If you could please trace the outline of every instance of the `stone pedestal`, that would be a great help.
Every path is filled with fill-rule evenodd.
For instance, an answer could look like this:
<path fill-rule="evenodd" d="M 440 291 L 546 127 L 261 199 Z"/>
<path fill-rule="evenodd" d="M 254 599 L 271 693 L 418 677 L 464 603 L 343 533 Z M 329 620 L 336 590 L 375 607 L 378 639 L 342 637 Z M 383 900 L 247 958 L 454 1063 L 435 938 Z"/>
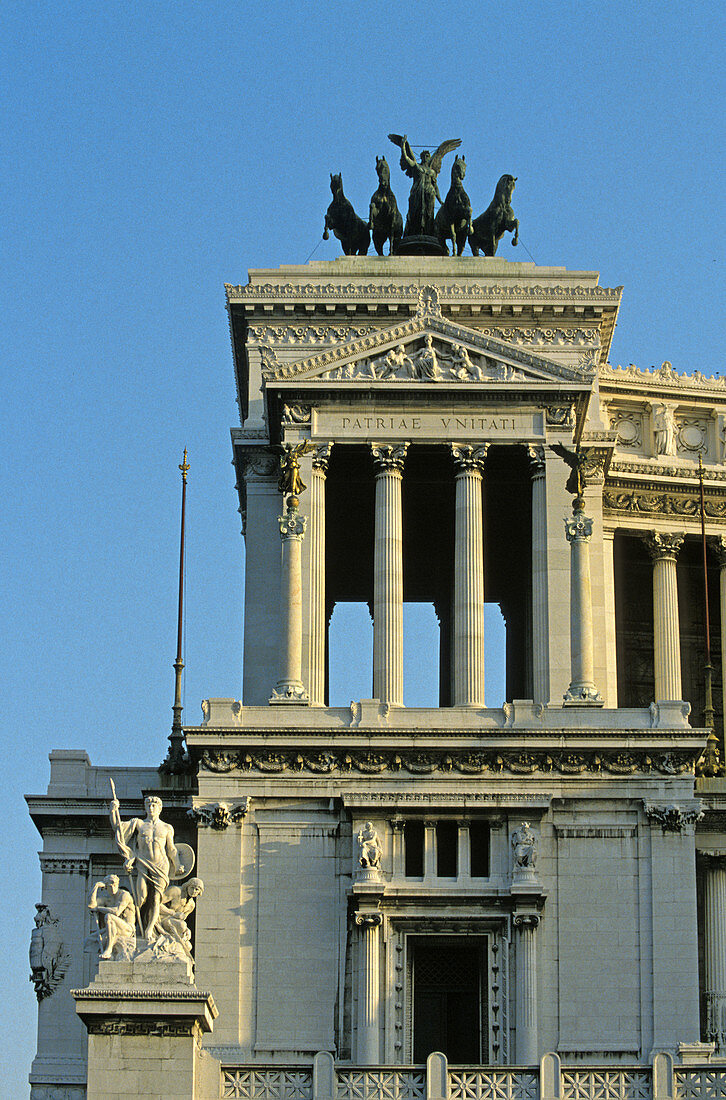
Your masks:
<path fill-rule="evenodd" d="M 100 960 L 98 976 L 87 988 L 72 991 L 78 1013 L 88 1030 L 88 1100 L 126 1100 L 132 1096 L 147 1096 L 162 1100 L 178 1100 L 183 1097 L 193 1100 L 217 1100 L 220 1094 L 220 1064 L 200 1047 L 202 1035 L 212 1030 L 217 1011 L 211 994 L 197 989 L 191 978 L 191 965 L 181 960 L 156 960 L 151 962 Z"/>

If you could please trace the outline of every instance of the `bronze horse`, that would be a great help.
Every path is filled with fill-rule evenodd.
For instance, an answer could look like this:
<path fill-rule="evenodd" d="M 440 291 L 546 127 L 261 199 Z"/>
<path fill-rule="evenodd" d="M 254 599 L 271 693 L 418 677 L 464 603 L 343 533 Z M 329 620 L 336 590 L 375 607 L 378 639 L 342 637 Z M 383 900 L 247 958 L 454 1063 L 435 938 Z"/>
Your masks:
<path fill-rule="evenodd" d="M 367 224 L 356 214 L 352 205 L 344 195 L 341 174 L 330 174 L 330 186 L 333 198 L 325 216 L 323 239 L 329 239 L 330 229 L 341 243 L 345 255 L 366 255 L 370 242 L 370 234 Z"/>
<path fill-rule="evenodd" d="M 385 241 L 389 240 L 389 256 L 395 253 L 403 233 L 403 219 L 390 185 L 390 170 L 385 157 L 376 156 L 376 170 L 379 182 L 378 188 L 371 198 L 370 202 L 368 227 L 371 231 L 374 245 L 378 255 L 382 257 Z"/>
<path fill-rule="evenodd" d="M 466 170 L 465 157 L 456 156 L 451 169 L 451 185 L 444 201 L 435 216 L 435 231 L 439 241 L 448 252 L 447 239 L 452 241 L 452 250 L 460 257 L 468 238 L 473 231 L 472 224 L 472 209 L 470 199 L 463 186 L 463 180 Z"/>
<path fill-rule="evenodd" d="M 511 205 L 511 199 L 517 178 L 505 173 L 500 179 L 496 187 L 494 197 L 487 210 L 474 221 L 472 230 L 469 234 L 469 242 L 474 256 L 478 256 L 480 249 L 485 256 L 495 256 L 498 244 L 505 231 L 515 232 L 511 244 L 517 246 L 519 221 L 515 218 Z"/>

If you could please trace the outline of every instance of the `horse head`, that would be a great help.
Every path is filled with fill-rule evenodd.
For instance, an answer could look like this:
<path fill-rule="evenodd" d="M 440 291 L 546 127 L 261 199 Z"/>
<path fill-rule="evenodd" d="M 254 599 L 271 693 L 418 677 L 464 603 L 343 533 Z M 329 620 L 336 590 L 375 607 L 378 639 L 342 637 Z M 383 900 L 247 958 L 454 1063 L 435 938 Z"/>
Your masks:
<path fill-rule="evenodd" d="M 451 180 L 452 186 L 457 180 L 461 181 L 465 177 L 466 167 L 465 157 L 457 155 L 454 160 L 451 171 Z"/>
<path fill-rule="evenodd" d="M 511 199 L 517 178 L 509 174 L 503 174 L 500 178 L 497 184 L 495 192 L 495 201 L 499 200 L 507 204 L 511 203 Z"/>
<path fill-rule="evenodd" d="M 330 173 L 330 188 L 333 196 L 335 196 L 343 193 L 342 177 L 341 173 L 335 174 Z"/>
<path fill-rule="evenodd" d="M 385 158 L 376 156 L 376 171 L 378 176 L 380 187 L 385 188 L 390 185 L 390 169 Z"/>

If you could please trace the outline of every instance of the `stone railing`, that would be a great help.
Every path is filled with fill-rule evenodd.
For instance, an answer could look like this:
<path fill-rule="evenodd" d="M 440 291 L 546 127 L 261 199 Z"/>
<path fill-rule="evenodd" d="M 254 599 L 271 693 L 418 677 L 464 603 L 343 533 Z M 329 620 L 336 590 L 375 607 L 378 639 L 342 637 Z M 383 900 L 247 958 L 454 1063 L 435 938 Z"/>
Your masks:
<path fill-rule="evenodd" d="M 671 1055 L 662 1053 L 655 1056 L 652 1065 L 626 1066 L 562 1066 L 558 1054 L 546 1054 L 535 1067 L 448 1066 L 446 1058 L 438 1053 L 430 1055 L 426 1066 L 336 1067 L 331 1054 L 318 1053 L 312 1067 L 250 1066 L 222 1066 L 222 1096 L 244 1100 L 726 1100 L 726 1065 L 697 1065 L 675 1066 Z"/>

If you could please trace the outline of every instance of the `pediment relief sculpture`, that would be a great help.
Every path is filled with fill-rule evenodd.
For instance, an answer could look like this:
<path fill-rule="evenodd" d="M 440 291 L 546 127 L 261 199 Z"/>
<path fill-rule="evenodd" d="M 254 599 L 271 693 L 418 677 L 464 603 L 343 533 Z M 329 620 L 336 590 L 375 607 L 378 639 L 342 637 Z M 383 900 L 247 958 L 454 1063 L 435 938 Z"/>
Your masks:
<path fill-rule="evenodd" d="M 471 354 L 465 346 L 435 341 L 428 332 L 422 340 L 407 344 L 401 343 L 391 348 L 382 356 L 353 361 L 325 372 L 320 377 L 332 381 L 356 379 L 386 381 L 394 380 L 423 382 L 510 382 L 527 380 L 524 372 L 504 362 L 490 357 Z"/>
<path fill-rule="evenodd" d="M 294 378 L 301 381 L 336 381 L 358 379 L 362 381 L 465 382 L 494 382 L 571 383 L 589 385 L 596 372 L 597 350 L 584 355 L 577 366 L 567 366 L 443 318 L 429 298 L 418 315 L 398 325 L 339 344 L 293 363 L 280 362 L 272 346 L 260 345 L 260 353 L 263 376 L 266 382 L 283 381 Z"/>

